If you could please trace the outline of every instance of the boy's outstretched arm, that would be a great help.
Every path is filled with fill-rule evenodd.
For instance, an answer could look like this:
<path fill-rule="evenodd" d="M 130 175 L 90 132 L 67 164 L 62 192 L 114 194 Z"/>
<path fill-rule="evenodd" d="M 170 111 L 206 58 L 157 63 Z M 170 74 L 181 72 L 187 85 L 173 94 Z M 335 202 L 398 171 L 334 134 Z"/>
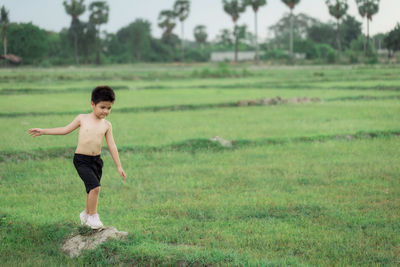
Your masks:
<path fill-rule="evenodd" d="M 82 115 L 78 115 L 71 123 L 66 126 L 57 128 L 41 129 L 43 128 L 33 128 L 28 130 L 29 134 L 34 137 L 42 135 L 63 135 L 67 134 L 71 132 L 80 126 L 80 116 Z"/>
<path fill-rule="evenodd" d="M 126 181 L 126 175 L 123 169 L 122 168 L 119 156 L 117 147 L 114 140 L 112 132 L 112 126 L 110 122 L 109 124 L 109 128 L 106 133 L 105 136 L 108 148 L 111 155 L 114 161 L 120 175 L 120 176 L 124 178 L 124 181 Z"/>

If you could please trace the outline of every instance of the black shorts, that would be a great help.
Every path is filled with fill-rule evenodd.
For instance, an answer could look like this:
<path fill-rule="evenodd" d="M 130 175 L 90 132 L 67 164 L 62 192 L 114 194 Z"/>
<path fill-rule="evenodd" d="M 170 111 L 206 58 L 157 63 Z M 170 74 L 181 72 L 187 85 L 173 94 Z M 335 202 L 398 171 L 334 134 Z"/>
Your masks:
<path fill-rule="evenodd" d="M 103 161 L 100 157 L 100 155 L 94 156 L 85 155 L 81 154 L 75 154 L 73 161 L 75 167 L 79 175 L 84 183 L 86 188 L 86 192 L 89 193 L 93 189 L 100 186 L 100 182 L 102 174 Z"/>

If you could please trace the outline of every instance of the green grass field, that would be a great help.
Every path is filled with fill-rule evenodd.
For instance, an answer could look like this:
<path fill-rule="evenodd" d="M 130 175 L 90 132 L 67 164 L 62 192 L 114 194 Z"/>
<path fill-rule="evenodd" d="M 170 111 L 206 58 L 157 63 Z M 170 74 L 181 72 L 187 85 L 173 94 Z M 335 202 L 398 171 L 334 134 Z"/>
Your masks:
<path fill-rule="evenodd" d="M 205 65 L 142 65 L 127 66 L 38 69 L 25 68 L 1 70 L 0 75 L 0 122 L 2 126 L 0 152 L 0 266 L 69 266 L 92 265 L 141 266 L 398 266 L 400 262 L 400 125 L 400 70 L 398 66 L 314 67 L 269 67 L 248 65 L 224 66 L 224 77 L 218 77 L 221 66 Z M 105 163 L 98 211 L 104 224 L 131 233 L 124 241 L 111 241 L 72 260 L 59 251 L 64 239 L 80 231 L 79 213 L 84 207 L 86 192 L 71 162 L 77 139 L 77 131 L 65 136 L 43 136 L 32 139 L 26 130 L 33 127 L 48 128 L 67 125 L 78 113 L 90 112 L 90 90 L 98 84 L 108 84 L 115 87 L 117 100 L 109 117 L 124 169 L 128 175 L 127 183 L 122 182 L 105 147 L 102 156 Z M 322 101 L 311 103 L 240 107 L 233 104 L 240 100 L 276 97 L 284 98 L 301 97 L 317 97 Z M 233 147 L 225 148 L 208 140 L 217 135 L 233 141 Z"/>

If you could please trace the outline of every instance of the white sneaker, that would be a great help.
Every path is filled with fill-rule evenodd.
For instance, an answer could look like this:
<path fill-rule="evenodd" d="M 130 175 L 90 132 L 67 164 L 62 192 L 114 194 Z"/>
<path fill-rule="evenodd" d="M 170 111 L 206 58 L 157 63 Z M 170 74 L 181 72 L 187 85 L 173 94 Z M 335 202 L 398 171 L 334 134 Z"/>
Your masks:
<path fill-rule="evenodd" d="M 97 213 L 93 215 L 88 215 L 87 218 L 86 225 L 92 228 L 93 229 L 98 229 L 102 227 L 103 227 L 103 225 L 99 218 L 99 216 Z"/>
<path fill-rule="evenodd" d="M 85 210 L 81 212 L 80 215 L 81 225 L 87 224 L 86 223 L 88 215 L 86 212 L 86 210 Z"/>

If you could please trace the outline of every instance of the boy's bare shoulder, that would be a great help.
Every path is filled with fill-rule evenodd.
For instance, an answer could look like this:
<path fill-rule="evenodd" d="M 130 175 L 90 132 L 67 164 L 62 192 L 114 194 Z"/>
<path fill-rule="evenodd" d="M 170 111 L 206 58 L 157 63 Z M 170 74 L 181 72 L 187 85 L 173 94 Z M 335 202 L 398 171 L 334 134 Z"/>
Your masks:
<path fill-rule="evenodd" d="M 86 117 L 88 117 L 86 116 L 90 114 L 79 114 L 78 113 L 77 118 L 82 119 L 84 119 Z"/>
<path fill-rule="evenodd" d="M 78 121 L 80 125 L 85 124 L 89 121 L 88 120 L 90 114 L 78 114 L 76 117 L 76 118 Z"/>
<path fill-rule="evenodd" d="M 109 120 L 104 120 L 108 128 L 112 127 L 112 126 L 111 122 L 107 121 Z"/>
<path fill-rule="evenodd" d="M 91 114 L 87 114 L 83 113 L 82 114 L 78 114 L 77 117 L 82 120 L 83 118 L 83 120 L 88 118 L 90 115 Z"/>
<path fill-rule="evenodd" d="M 84 119 L 83 115 L 85 114 L 79 114 L 75 117 L 74 121 L 78 122 L 80 125 Z"/>

